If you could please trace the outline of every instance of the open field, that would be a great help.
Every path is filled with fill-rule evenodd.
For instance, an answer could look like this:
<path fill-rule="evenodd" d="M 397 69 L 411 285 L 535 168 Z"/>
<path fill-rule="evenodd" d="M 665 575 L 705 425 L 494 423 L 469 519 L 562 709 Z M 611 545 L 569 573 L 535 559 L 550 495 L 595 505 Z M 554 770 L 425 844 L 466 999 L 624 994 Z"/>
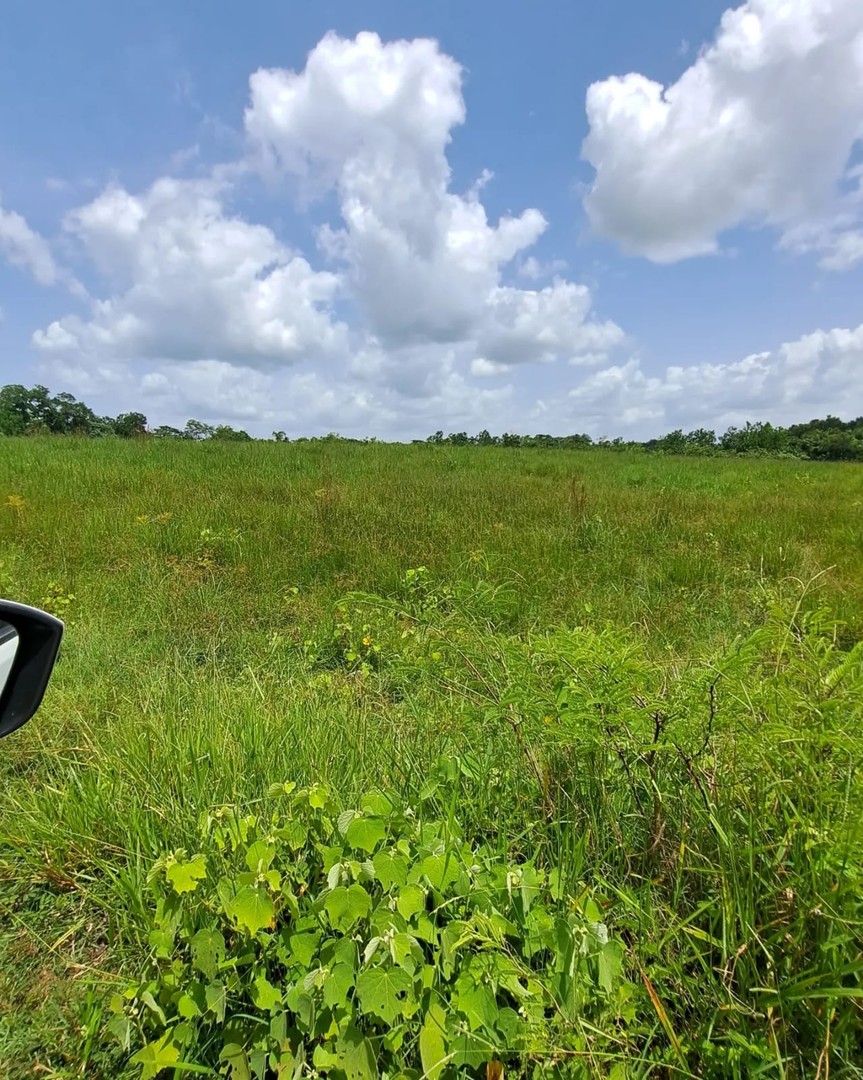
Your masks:
<path fill-rule="evenodd" d="M 859 466 L 762 459 L 685 459 L 630 453 L 340 444 L 203 443 L 32 438 L 0 440 L 0 595 L 51 608 L 70 624 L 46 704 L 29 726 L 0 744 L 0 1077 L 141 1075 L 128 1055 L 164 1038 L 203 1073 L 218 1069 L 223 1042 L 261 1041 L 260 1017 L 285 1056 L 282 1075 L 373 1076 L 370 1055 L 391 1075 L 484 1075 L 489 1056 L 531 1076 L 863 1076 L 863 895 L 860 770 L 863 753 L 863 474 Z M 300 1035 L 272 1031 L 286 1003 L 262 998 L 261 986 L 298 978 L 262 928 L 245 927 L 216 887 L 251 840 L 223 849 L 206 813 L 222 805 L 266 819 L 282 804 L 270 788 L 286 781 L 329 785 L 321 806 L 289 804 L 323 848 L 340 844 L 339 813 L 372 792 L 389 794 L 391 813 L 370 802 L 364 821 L 389 821 L 377 844 L 439 858 L 406 809 L 444 823 L 435 838 L 447 860 L 465 839 L 479 865 L 511 867 L 503 886 L 428 879 L 391 887 L 422 887 L 432 923 L 450 902 L 471 939 L 463 954 L 507 956 L 518 976 L 483 976 L 437 951 L 437 934 L 414 912 L 398 932 L 421 943 L 416 980 L 388 1016 L 348 984 L 339 1000 L 321 999 Z M 311 896 L 337 856 L 280 844 L 263 830 L 272 865 Z M 216 917 L 227 948 L 243 955 L 226 973 L 191 972 L 187 937 Z M 508 930 L 489 929 L 470 905 L 470 888 L 514 905 L 512 881 L 536 870 L 533 909 L 507 908 Z M 164 865 L 148 883 L 154 861 L 177 850 L 204 855 L 209 877 L 174 891 Z M 447 1052 L 430 1069 L 429 995 L 439 994 Z M 237 1022 L 224 1040 L 219 1009 L 196 995 L 219 985 Z M 293 915 L 337 928 L 321 881 L 321 908 Z M 268 1066 L 251 1053 L 231 1065 L 236 1080 Z M 350 932 L 369 940 L 376 916 L 357 915 Z M 276 923 L 288 917 L 275 884 L 248 884 L 275 896 Z M 346 869 L 376 902 L 385 885 Z M 135 983 L 134 1006 L 110 1000 Z M 168 927 L 167 901 L 188 905 Z"/>

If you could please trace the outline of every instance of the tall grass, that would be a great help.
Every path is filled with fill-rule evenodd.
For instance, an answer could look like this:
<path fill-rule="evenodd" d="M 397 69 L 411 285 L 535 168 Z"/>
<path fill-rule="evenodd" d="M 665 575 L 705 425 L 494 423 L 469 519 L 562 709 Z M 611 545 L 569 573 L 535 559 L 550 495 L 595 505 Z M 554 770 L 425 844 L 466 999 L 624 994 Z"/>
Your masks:
<path fill-rule="evenodd" d="M 444 754 L 463 762 L 459 811 L 464 827 L 503 854 L 560 865 L 574 898 L 585 888 L 603 901 L 612 930 L 626 943 L 633 998 L 621 1007 L 615 1052 L 587 1075 L 673 1075 L 860 1076 L 861 1018 L 860 794 L 863 608 L 863 474 L 858 467 L 790 462 L 651 458 L 647 455 L 383 446 L 140 443 L 34 439 L 0 441 L 0 595 L 64 608 L 71 623 L 50 693 L 35 720 L 0 747 L 0 1076 L 30 1076 L 37 1065 L 65 1075 L 120 1075 L 124 1065 L 105 1037 L 103 1006 L 111 981 L 141 968 L 149 954 L 147 868 L 165 850 L 196 848 L 201 814 L 216 804 L 259 805 L 273 780 L 327 781 L 346 803 L 370 787 L 389 786 L 411 800 Z M 33 1020 L 34 994 L 56 1018 L 48 1025 Z M 404 571 L 427 566 L 419 594 Z"/>

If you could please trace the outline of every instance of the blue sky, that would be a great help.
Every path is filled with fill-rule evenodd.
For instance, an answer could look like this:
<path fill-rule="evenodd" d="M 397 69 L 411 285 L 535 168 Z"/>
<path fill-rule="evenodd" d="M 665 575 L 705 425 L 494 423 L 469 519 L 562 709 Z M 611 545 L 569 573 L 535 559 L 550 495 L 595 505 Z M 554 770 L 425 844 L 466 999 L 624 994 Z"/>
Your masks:
<path fill-rule="evenodd" d="M 863 12 L 856 0 L 752 0 L 734 9 L 714 2 L 602 3 L 253 3 L 246 6 L 156 2 L 7 5 L 0 60 L 0 379 L 70 390 L 106 413 L 141 407 L 154 423 L 182 423 L 188 416 L 298 434 L 330 430 L 401 438 L 464 427 L 647 436 L 671 428 L 863 413 L 863 193 L 858 170 L 863 122 Z"/>

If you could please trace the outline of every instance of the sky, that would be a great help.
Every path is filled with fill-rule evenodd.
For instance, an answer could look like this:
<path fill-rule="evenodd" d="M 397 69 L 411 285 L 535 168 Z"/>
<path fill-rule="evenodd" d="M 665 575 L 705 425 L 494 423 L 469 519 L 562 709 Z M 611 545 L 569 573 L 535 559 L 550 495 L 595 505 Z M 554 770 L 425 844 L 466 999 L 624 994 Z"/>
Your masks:
<path fill-rule="evenodd" d="M 863 415 L 863 4 L 858 0 L 752 0 L 733 8 L 710 0 L 498 1 L 336 0 L 316 4 L 252 0 L 243 5 L 196 0 L 6 2 L 0 42 L 0 383 L 37 383 L 73 393 L 101 413 L 144 411 L 152 426 L 195 419 L 243 427 L 251 433 L 420 439 L 439 429 L 646 438 L 671 430 Z"/>

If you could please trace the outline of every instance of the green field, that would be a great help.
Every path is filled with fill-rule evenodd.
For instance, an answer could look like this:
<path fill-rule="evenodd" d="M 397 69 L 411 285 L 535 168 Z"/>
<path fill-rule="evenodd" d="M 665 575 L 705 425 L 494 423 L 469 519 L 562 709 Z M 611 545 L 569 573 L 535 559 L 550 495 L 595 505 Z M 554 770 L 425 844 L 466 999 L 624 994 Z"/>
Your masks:
<path fill-rule="evenodd" d="M 49 608 L 69 621 L 62 654 L 43 707 L 28 727 L 0 743 L 0 1077 L 141 1076 L 140 1061 L 190 1062 L 175 1075 L 271 1075 L 340 1077 L 481 1075 L 499 1058 L 510 1075 L 863 1077 L 863 875 L 861 869 L 863 670 L 863 471 L 858 466 L 763 459 L 687 459 L 626 452 L 412 446 L 0 438 L 0 595 Z M 363 954 L 378 921 L 412 888 L 426 906 L 386 933 L 411 942 L 412 955 Z M 220 876 L 261 893 L 276 913 L 259 928 L 245 924 L 219 889 Z M 342 924 L 327 898 L 351 880 L 377 907 Z M 337 993 L 326 942 L 337 932 L 356 969 Z M 188 943 L 216 926 L 227 953 L 217 973 Z M 217 821 L 256 815 L 249 837 L 224 843 L 208 812 L 227 806 Z M 320 948 L 292 967 L 278 949 L 293 925 Z M 371 873 L 371 855 L 402 851 L 408 884 Z M 341 813 L 355 806 L 379 839 L 363 847 Z M 383 1007 L 368 988 L 389 978 L 401 993 Z M 441 881 L 412 868 L 428 858 L 445 860 Z M 323 792 L 277 796 L 272 786 L 292 781 Z M 308 832 L 304 847 L 287 840 L 289 819 Z M 326 881 L 343 845 L 343 885 Z M 253 868 L 252 839 L 275 851 Z"/>

